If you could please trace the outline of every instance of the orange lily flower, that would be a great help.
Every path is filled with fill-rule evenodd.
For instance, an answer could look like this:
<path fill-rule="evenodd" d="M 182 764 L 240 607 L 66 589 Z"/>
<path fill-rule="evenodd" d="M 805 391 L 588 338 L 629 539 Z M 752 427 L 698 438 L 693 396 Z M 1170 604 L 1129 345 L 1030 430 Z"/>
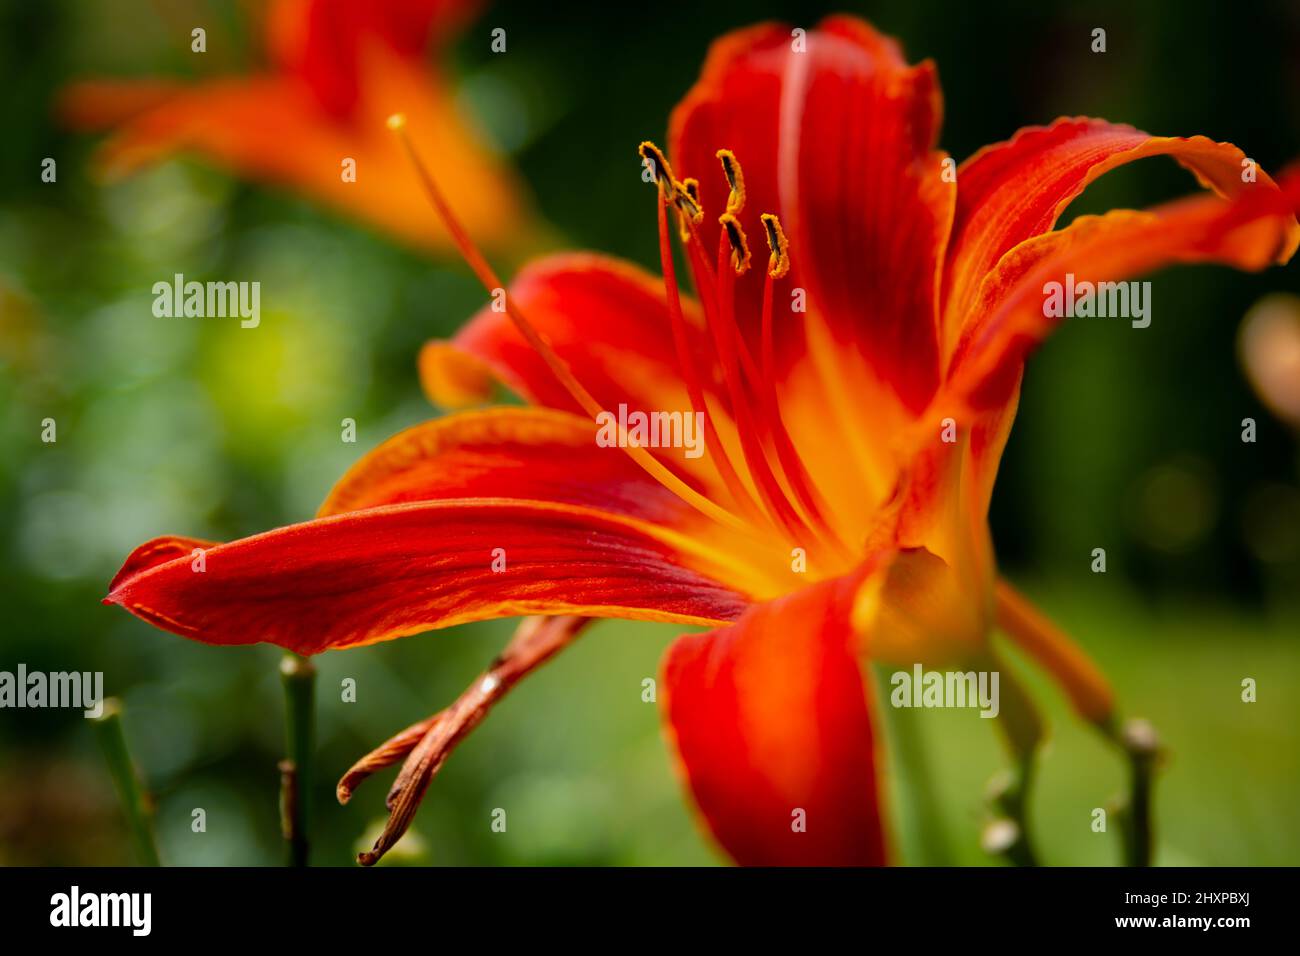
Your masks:
<path fill-rule="evenodd" d="M 404 831 L 431 779 L 452 749 L 511 685 L 570 642 L 588 618 L 617 617 L 707 626 L 670 646 L 661 677 L 665 721 L 688 785 L 715 838 L 741 864 L 882 864 L 888 857 L 877 768 L 880 743 L 867 662 L 958 664 L 984 659 L 996 623 L 1060 681 L 1083 717 L 1104 726 L 1112 719 L 1112 693 L 1085 656 L 996 574 L 986 515 L 997 465 L 1015 412 L 1024 357 L 1060 321 L 1045 316 L 1043 284 L 1073 272 L 1079 281 L 1118 280 L 1174 262 L 1218 262 L 1253 271 L 1290 258 L 1300 240 L 1294 198 L 1262 173 L 1243 182 L 1243 152 L 1201 137 L 1164 138 L 1098 120 L 1064 119 L 982 150 L 956 170 L 936 148 L 941 98 L 933 64 L 908 65 L 896 44 L 857 19 L 834 17 L 793 44 L 789 28 L 767 24 L 722 37 L 669 125 L 672 162 L 649 142 L 641 153 L 656 185 L 662 278 L 600 255 L 561 255 L 531 265 L 510 284 L 503 312 L 488 306 L 452 340 L 428 344 L 420 360 L 425 387 L 437 402 L 454 406 L 485 399 L 499 380 L 539 407 L 466 411 L 404 431 L 365 456 L 335 487 L 316 520 L 221 545 L 163 537 L 132 553 L 105 599 L 172 632 L 217 645 L 268 641 L 304 654 L 365 644 L 473 620 L 534 614 L 504 653 L 454 705 L 398 734 L 357 764 L 338 786 L 341 800 L 371 771 L 405 759 L 389 799 L 390 825 L 364 863 L 376 860 Z M 1146 211 L 1121 210 L 1054 228 L 1061 211 L 1096 177 L 1130 160 L 1166 153 L 1194 172 L 1205 193 Z M 655 445 L 629 416 L 601 414 L 617 408 L 695 416 L 705 455 Z M 502 285 L 459 224 L 434 178 L 424 177 L 431 199 L 487 289 Z M 672 251 L 678 235 L 698 297 L 680 293 Z M 192 549 L 206 548 L 205 573 L 192 571 Z"/>
<path fill-rule="evenodd" d="M 455 102 L 455 91 L 448 77 L 424 56 L 431 41 L 444 46 L 476 10 L 474 0 L 368 0 L 364 4 L 325 0 L 274 0 L 267 12 L 264 37 L 271 68 L 253 75 L 215 77 L 190 86 L 164 80 L 84 81 L 67 89 L 60 109 L 70 124 L 81 129 L 115 129 L 98 156 L 102 172 L 110 178 L 125 175 L 179 152 L 195 153 L 220 167 L 255 180 L 284 185 L 421 247 L 448 248 L 448 234 L 411 199 L 419 191 L 412 169 L 383 123 L 396 108 L 410 116 L 437 174 L 464 195 L 463 214 L 476 233 L 495 246 L 519 241 L 530 218 L 521 185 L 510 166 L 495 153 Z"/>

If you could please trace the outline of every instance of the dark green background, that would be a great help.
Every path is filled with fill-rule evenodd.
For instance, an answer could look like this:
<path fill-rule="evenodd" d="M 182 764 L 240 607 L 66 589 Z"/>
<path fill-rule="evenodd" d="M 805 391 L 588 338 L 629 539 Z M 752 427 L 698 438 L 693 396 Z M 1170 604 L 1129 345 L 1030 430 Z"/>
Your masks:
<path fill-rule="evenodd" d="M 237 70 L 259 59 L 248 4 L 181 2 L 164 21 L 150 2 L 0 2 L 0 503 L 0 669 L 103 670 L 108 691 L 125 699 L 129 738 L 159 805 L 158 838 L 169 863 L 272 863 L 280 859 L 275 794 L 284 723 L 273 648 L 213 649 L 162 633 L 98 602 L 109 578 L 133 545 L 164 531 L 224 540 L 307 517 L 354 457 L 400 428 L 429 416 L 413 366 L 421 342 L 454 329 L 482 299 L 463 267 L 419 256 L 294 198 L 181 161 L 108 188 L 86 177 L 93 141 L 54 128 L 50 99 L 71 76 L 197 74 L 187 38 L 164 24 L 210 23 L 207 68 Z M 1034 358 L 992 509 L 1002 566 L 1093 652 L 1115 682 L 1127 712 L 1151 716 L 1172 749 L 1157 795 L 1160 863 L 1300 863 L 1300 650 L 1300 498 L 1296 438 L 1253 397 L 1234 352 L 1240 318 L 1263 293 L 1298 287 L 1294 268 L 1247 276 L 1215 268 L 1178 268 L 1153 277 L 1154 324 L 1139 333 L 1118 322 L 1069 324 Z M 910 58 L 937 60 L 946 100 L 942 146 L 959 159 L 1025 125 L 1085 113 L 1159 132 L 1233 140 L 1270 171 L 1300 155 L 1300 16 L 1294 3 L 1123 3 L 662 4 L 493 4 L 453 48 L 466 97 L 524 174 L 544 215 L 571 244 L 654 263 L 654 209 L 638 176 L 637 142 L 663 136 L 668 112 L 693 81 L 711 37 L 770 16 L 808 27 L 831 8 L 861 13 L 901 40 Z M 674 628 L 604 623 L 510 697 L 454 756 L 431 789 L 402 858 L 439 863 L 701 863 L 717 858 L 696 832 L 659 736 L 657 709 L 639 696 Z M 336 776 L 371 745 L 450 701 L 502 645 L 510 625 L 496 622 L 320 658 L 317 862 L 344 864 L 382 814 L 388 776 L 366 785 L 347 809 L 330 799 Z M 94 740 L 76 713 L 0 710 L 0 864 L 125 862 L 131 853 Z M 988 862 L 976 845 L 983 784 L 1003 763 L 993 729 L 968 713 L 915 715 L 931 777 L 898 794 L 904 857 L 912 862 Z M 1115 834 L 1092 834 L 1089 814 L 1120 789 L 1120 765 L 1069 717 L 1055 691 L 1036 681 L 1056 729 L 1034 805 L 1035 834 L 1049 863 L 1115 861 Z M 265 293 L 259 332 L 151 318 L 149 286 L 176 271 L 259 277 Z M 1192 189 L 1192 179 L 1168 160 L 1149 160 L 1106 177 L 1070 213 L 1149 204 Z M 489 30 L 507 28 L 508 54 L 489 54 Z M 358 445 L 339 443 L 339 420 L 359 421 Z M 42 157 L 58 158 L 58 185 L 39 182 Z M 1240 419 L 1259 419 L 1259 442 L 1241 444 Z M 1092 548 L 1108 549 L 1108 574 L 1088 572 Z M 43 417 L 58 419 L 58 444 L 38 440 Z M 1241 678 L 1258 680 L 1259 702 L 1240 703 Z M 508 833 L 489 831 L 492 808 L 508 809 Z M 1107 29 L 1107 53 L 1089 52 L 1093 27 Z M 339 701 L 343 678 L 358 680 L 358 703 Z M 207 810 L 207 834 L 190 833 L 192 808 Z"/>

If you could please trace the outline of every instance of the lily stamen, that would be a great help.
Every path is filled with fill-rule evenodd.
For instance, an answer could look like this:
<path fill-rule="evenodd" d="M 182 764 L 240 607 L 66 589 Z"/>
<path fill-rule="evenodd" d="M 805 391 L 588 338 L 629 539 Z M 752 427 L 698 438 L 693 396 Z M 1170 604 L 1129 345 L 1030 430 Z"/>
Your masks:
<path fill-rule="evenodd" d="M 773 363 L 769 353 L 762 375 L 751 363 L 745 368 L 748 379 L 759 401 L 757 418 L 762 421 L 775 446 L 780 467 L 804 515 L 800 516 L 804 522 L 817 528 L 820 536 L 831 543 L 844 556 L 849 555 L 844 542 L 835 535 L 825 517 L 825 507 L 792 441 L 781 417 L 772 371 Z M 747 238 L 736 214 L 744 209 L 745 197 L 743 168 L 733 152 L 721 148 L 717 153 L 730 189 L 727 210 L 718 220 L 732 249 L 732 266 L 737 276 L 747 272 L 751 259 Z M 766 349 L 771 350 L 771 273 L 783 264 L 788 272 L 788 248 L 778 219 L 772 213 L 761 216 L 772 251 L 764 292 L 764 308 L 761 322 L 768 333 Z M 745 356 L 743 341 L 734 314 L 734 298 L 731 293 L 731 276 L 719 282 L 719 289 L 726 289 L 727 306 L 718 308 L 719 313 L 729 316 L 734 342 L 739 344 L 743 362 Z M 724 272 L 719 254 L 719 274 Z"/>
<path fill-rule="evenodd" d="M 743 210 L 746 196 L 742 169 L 734 154 L 729 149 L 719 149 L 715 155 L 721 162 L 730 188 L 730 192 L 725 209 L 726 214 L 736 216 Z"/>
<path fill-rule="evenodd" d="M 691 240 L 686 246 L 702 305 L 710 325 L 714 320 L 713 315 L 716 310 L 717 294 L 717 282 L 713 267 L 704 253 L 704 243 L 696 224 L 691 224 Z M 738 352 L 743 370 L 750 381 L 756 381 L 759 376 L 757 361 L 753 356 L 743 336 L 738 341 Z"/>
<path fill-rule="evenodd" d="M 676 180 L 667 159 L 651 141 L 641 143 L 640 153 L 654 169 L 663 207 L 673 197 L 685 246 L 726 385 L 726 407 L 733 414 L 749 474 L 763 504 L 766 519 L 794 540 L 816 539 L 850 562 L 853 556 L 841 538 L 830 529 L 822 499 L 815 488 L 779 414 L 774 384 L 761 372 L 735 320 L 733 287 L 736 275 L 746 272 L 752 259 L 743 227 L 733 212 L 726 212 L 718 219 L 722 228 L 716 273 L 702 254 L 702 241 L 696 225 L 702 216 L 696 179 Z M 703 401 L 698 374 L 683 349 L 684 327 L 675 328 L 680 318 L 680 301 L 666 228 L 661 215 L 660 234 L 661 260 L 670 313 L 674 323 L 680 363 L 694 402 Z M 728 208 L 739 212 L 745 201 L 743 170 L 733 152 L 724 149 L 717 152 L 730 188 Z M 753 519 L 764 520 L 724 451 L 720 457 L 723 480 L 744 512 Z M 794 496 L 794 503 L 778 478 L 760 436 L 769 435 L 776 450 L 777 461 Z M 701 212 L 698 216 L 684 215 L 676 196 L 689 195 Z M 782 239 L 777 248 L 785 250 L 779 225 L 765 225 L 771 238 L 773 228 Z M 770 289 L 767 321 L 770 328 Z"/>
<path fill-rule="evenodd" d="M 644 161 L 648 161 L 656 182 L 663 188 L 675 195 L 680 187 L 673 174 L 672 169 L 667 159 L 659 148 L 652 141 L 646 140 L 639 144 L 638 151 Z"/>
<path fill-rule="evenodd" d="M 799 503 L 816 523 L 821 531 L 845 554 L 850 553 L 842 538 L 837 535 L 826 516 L 828 507 L 812 480 L 811 475 L 785 425 L 776 389 L 772 324 L 773 285 L 776 278 L 773 268 L 765 275 L 761 319 L 761 360 L 763 364 L 763 375 L 760 383 L 755 383 L 761 392 L 770 433 L 775 446 L 779 463 Z"/>
<path fill-rule="evenodd" d="M 685 193 L 694 204 L 696 210 L 696 214 L 688 215 L 679 202 L 677 208 L 679 223 L 679 238 L 683 244 L 688 243 L 690 239 L 692 226 L 703 219 L 703 209 L 699 194 L 699 187 L 698 180 L 693 178 L 686 178 L 681 181 L 681 185 Z"/>
<path fill-rule="evenodd" d="M 662 182 L 659 187 L 658 220 L 660 256 L 674 345 L 693 411 L 704 413 L 705 441 L 726 487 L 737 506 L 752 520 L 759 516 L 759 509 L 745 488 L 718 435 L 711 411 L 708 406 L 691 351 L 687 328 L 682 312 L 667 224 L 667 197 Z"/>
<path fill-rule="evenodd" d="M 760 218 L 766 231 L 770 249 L 769 266 L 765 280 L 761 317 L 760 339 L 763 391 L 778 457 L 799 501 L 821 524 L 829 534 L 832 528 L 825 516 L 827 507 L 812 481 L 811 475 L 801 457 L 784 423 L 776 390 L 773 332 L 773 309 L 774 281 L 788 274 L 790 264 L 787 241 L 779 219 L 774 213 L 763 213 Z"/>
<path fill-rule="evenodd" d="M 751 258 L 747 240 L 742 227 L 734 215 L 728 212 L 719 217 L 719 222 L 723 229 L 732 251 L 731 258 L 731 264 L 736 276 L 742 275 L 749 269 Z"/>
<path fill-rule="evenodd" d="M 764 450 L 758 440 L 758 430 L 752 415 L 751 405 L 744 393 L 738 367 L 739 362 L 736 345 L 739 335 L 734 314 L 734 288 L 736 273 L 728 264 L 735 254 L 726 229 L 720 230 L 718 260 L 718 298 L 713 329 L 715 345 L 735 415 L 744 456 L 761 499 L 774 521 L 797 541 L 807 536 L 808 528 L 787 497 L 772 471 Z"/>
<path fill-rule="evenodd" d="M 388 121 L 388 126 L 398 137 L 420 180 L 422 187 L 450 234 L 457 249 L 490 294 L 505 287 L 455 216 L 428 168 L 419 157 L 405 131 L 405 116 L 395 113 Z M 618 446 L 652 477 L 686 503 L 719 523 L 739 529 L 746 528 L 742 520 L 692 488 L 645 449 L 628 440 L 620 427 Z M 507 294 L 504 298 L 506 313 L 525 340 L 540 356 L 561 384 L 594 421 L 603 408 L 576 378 L 564 360 L 558 356 L 533 325 L 524 317 Z M 666 175 L 671 183 L 671 169 L 653 144 L 642 144 L 652 148 L 663 164 L 655 173 L 662 179 Z"/>
<path fill-rule="evenodd" d="M 768 275 L 774 279 L 783 278 L 788 273 L 790 265 L 788 250 L 788 243 L 779 219 L 774 213 L 764 213 L 759 217 L 766 230 L 769 247 L 771 251 L 769 260 Z"/>

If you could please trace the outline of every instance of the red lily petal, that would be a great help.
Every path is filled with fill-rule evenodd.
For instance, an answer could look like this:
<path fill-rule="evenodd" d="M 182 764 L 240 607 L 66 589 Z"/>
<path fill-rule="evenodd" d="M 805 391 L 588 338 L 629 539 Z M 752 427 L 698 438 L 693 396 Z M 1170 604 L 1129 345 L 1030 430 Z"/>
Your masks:
<path fill-rule="evenodd" d="M 754 248 L 761 250 L 765 231 L 758 217 L 765 212 L 775 213 L 790 222 L 781 202 L 778 168 L 778 137 L 784 60 L 782 54 L 790 49 L 791 30 L 783 25 L 769 22 L 728 33 L 712 42 L 699 79 L 674 110 L 669 121 L 669 152 L 676 176 L 696 178 L 705 215 L 699 228 L 707 254 L 717 245 L 721 228 L 717 218 L 727 205 L 730 189 L 715 153 L 720 149 L 732 150 L 744 170 L 746 206 L 738 217 Z M 740 277 L 735 284 L 735 309 L 743 333 L 751 343 L 759 340 L 762 282 L 745 281 L 749 275 Z M 787 361 L 797 358 L 803 345 L 795 322 L 775 322 L 776 356 Z M 800 286 L 801 249 L 793 248 L 791 273 L 777 284 L 775 302 L 790 302 L 790 289 Z M 760 253 L 758 262 L 767 262 Z"/>
<path fill-rule="evenodd" d="M 378 41 L 406 58 L 418 60 L 435 32 L 444 37 L 473 15 L 481 4 L 468 0 L 368 0 L 364 3 L 340 3 L 335 0 L 276 0 L 269 10 L 266 23 L 267 44 L 272 56 L 284 69 L 304 78 L 323 107 L 338 115 L 346 115 L 358 101 L 360 58 L 362 45 Z"/>
<path fill-rule="evenodd" d="M 985 281 L 973 311 L 981 317 L 967 326 L 953 359 L 950 393 L 979 409 L 989 408 L 1006 401 L 1018 381 L 1024 356 L 1061 321 L 1044 315 L 1044 287 L 1047 282 L 1063 280 L 1066 272 L 1074 273 L 1076 282 L 1116 281 L 1174 263 L 1219 262 L 1252 272 L 1290 259 L 1300 242 L 1300 229 L 1295 216 L 1295 199 L 1262 179 L 1232 201 L 1205 195 L 1170 203 L 1145 212 L 1118 210 L 1103 216 L 1082 216 L 1067 228 L 1026 241 L 1004 256 L 995 271 Z"/>
<path fill-rule="evenodd" d="M 590 419 L 547 408 L 501 407 L 460 413 L 407 429 L 367 454 L 337 483 L 318 513 L 320 517 L 379 506 L 442 499 L 500 498 L 585 507 L 611 514 L 636 518 L 709 545 L 715 551 L 745 555 L 750 564 L 763 566 L 763 575 L 741 589 L 762 592 L 773 581 L 791 581 L 788 552 L 750 533 L 716 525 L 656 481 L 619 449 L 600 447 L 595 440 L 596 425 Z"/>
<path fill-rule="evenodd" d="M 206 551 L 203 572 L 194 571 L 188 554 L 119 580 L 105 600 L 176 634 L 215 644 L 273 643 L 303 654 L 385 640 L 469 621 L 535 614 L 561 614 L 714 624 L 738 618 L 749 597 L 721 581 L 754 580 L 737 561 L 707 546 L 639 520 L 574 506 L 495 499 L 469 499 L 387 506 L 323 518 L 212 547 Z M 492 571 L 496 548 L 504 549 L 505 570 Z"/>
<path fill-rule="evenodd" d="M 456 414 L 407 429 L 385 442 L 358 461 L 335 486 L 318 513 L 322 516 L 385 505 L 448 498 L 495 497 L 572 504 L 640 518 L 684 531 L 707 523 L 705 518 L 651 478 L 620 449 L 599 447 L 596 442 L 597 424 L 584 417 L 546 408 L 500 407 Z M 719 531 L 711 527 L 707 533 L 715 538 Z"/>
<path fill-rule="evenodd" d="M 510 298 L 604 408 L 614 409 L 621 401 L 640 409 L 690 409 L 689 397 L 681 377 L 670 331 L 670 320 L 662 281 L 629 263 L 597 254 L 559 254 L 535 261 L 519 272 L 509 287 Z M 488 307 L 480 311 L 452 340 L 429 342 L 420 358 L 422 381 L 431 400 L 444 407 L 460 407 L 491 398 L 491 375 L 530 402 L 577 412 L 580 408 L 505 314 Z M 703 319 L 696 302 L 682 301 L 688 324 L 702 330 Z M 701 330 L 694 343 L 701 367 L 709 368 L 707 343 Z"/>
<path fill-rule="evenodd" d="M 944 325 L 952 346 L 964 323 L 977 319 L 980 285 L 1002 257 L 1020 243 L 1053 229 L 1061 213 L 1090 183 L 1112 169 L 1148 156 L 1168 155 L 1193 172 L 1202 185 L 1222 196 L 1233 196 L 1252 185 L 1241 182 L 1245 154 L 1234 144 L 1214 142 L 1206 137 L 1156 137 L 1135 128 L 1087 118 L 1061 118 L 1049 126 L 1024 128 L 1009 141 L 983 148 L 959 167 L 957 207 L 944 279 Z M 1272 183 L 1261 171 L 1259 184 Z"/>
<path fill-rule="evenodd" d="M 743 865 L 880 865 L 886 861 L 875 765 L 875 740 L 868 702 L 869 685 L 860 670 L 857 643 L 850 622 L 855 595 L 870 569 L 846 577 L 825 581 L 752 609 L 733 626 L 679 638 L 668 650 L 663 664 L 664 714 L 693 795 L 716 838 L 733 858 Z M 796 832 L 801 810 L 806 832 Z"/>
<path fill-rule="evenodd" d="M 748 200 L 739 218 L 754 243 L 764 235 L 758 215 L 776 211 L 785 222 L 795 269 L 778 285 L 777 302 L 791 302 L 790 289 L 806 286 L 811 313 L 826 323 L 837 346 L 858 345 L 876 374 L 890 384 L 908 407 L 916 410 L 932 395 L 938 376 L 936 300 L 942 251 L 951 221 L 955 187 L 942 181 L 942 153 L 934 151 L 942 107 L 933 63 L 908 66 L 896 43 L 855 18 L 833 16 L 806 35 L 804 52 L 795 51 L 791 29 L 772 24 L 728 35 L 714 44 L 699 81 L 671 117 L 670 150 L 677 174 L 699 178 L 706 244 L 717 241 L 716 215 L 725 206 L 727 189 L 713 156 L 719 147 L 732 150 L 744 168 Z M 736 302 L 741 323 L 757 323 L 765 270 L 755 270 L 737 281 Z M 779 324 L 784 356 L 795 359 L 804 351 L 798 337 L 803 315 Z"/>
<path fill-rule="evenodd" d="M 120 125 L 163 103 L 183 89 L 178 83 L 164 80 L 136 80 L 114 81 L 105 80 L 78 84 L 63 93 L 60 105 L 61 118 L 70 126 L 77 129 L 98 131 Z"/>
<path fill-rule="evenodd" d="M 215 546 L 217 542 L 180 536 L 162 536 L 154 539 L 136 548 L 128 557 L 122 567 L 110 582 L 109 591 L 113 590 L 125 580 L 142 573 L 157 565 L 169 562 L 181 557 L 193 558 L 195 550 L 205 550 Z"/>
<path fill-rule="evenodd" d="M 97 161 L 108 176 L 124 175 L 184 148 L 211 152 L 218 162 L 275 180 L 296 177 L 303 149 L 315 156 L 334 144 L 327 131 L 312 121 L 312 106 L 302 86 L 268 75 L 251 77 L 214 80 L 197 87 L 172 86 L 167 97 L 160 94 L 165 87 L 155 80 L 125 81 L 89 81 L 73 85 L 63 94 L 60 113 L 65 121 L 80 128 L 98 129 L 126 120 L 120 132 L 106 144 Z M 296 150 L 270 149 L 267 143 L 286 135 L 302 145 Z M 336 170 L 330 170 L 333 179 L 339 178 Z M 152 101 L 148 109 L 139 106 Z"/>

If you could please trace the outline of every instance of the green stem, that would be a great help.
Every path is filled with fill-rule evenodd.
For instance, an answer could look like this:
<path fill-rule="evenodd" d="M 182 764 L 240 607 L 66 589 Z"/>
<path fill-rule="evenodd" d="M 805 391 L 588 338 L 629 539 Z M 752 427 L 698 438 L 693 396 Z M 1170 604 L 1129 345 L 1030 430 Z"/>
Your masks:
<path fill-rule="evenodd" d="M 900 814 L 906 808 L 904 820 L 910 835 L 909 843 L 913 858 L 905 860 L 912 865 L 931 866 L 950 864 L 951 858 L 940 805 L 936 797 L 940 790 L 929 762 L 919 723 L 911 712 L 886 708 L 885 715 L 891 736 L 891 753 L 898 767 Z M 881 695 L 888 700 L 888 688 Z M 882 685 L 887 678 L 881 671 Z"/>
<path fill-rule="evenodd" d="M 1030 836 L 1028 816 L 1029 795 L 1035 776 L 1037 752 L 1044 735 L 1042 719 L 1026 689 L 1000 656 L 990 648 L 974 662 L 978 668 L 997 673 L 999 677 L 999 709 L 997 720 L 1012 757 L 1013 765 L 995 777 L 990 786 L 989 799 L 993 815 L 985 825 L 982 842 L 986 851 L 1003 855 L 1015 866 L 1039 866 Z"/>
<path fill-rule="evenodd" d="M 286 704 L 286 728 L 287 758 L 280 763 L 281 779 L 280 802 L 282 831 L 286 844 L 288 866 L 302 867 L 308 866 L 311 781 L 313 776 L 315 667 L 310 660 L 289 652 L 281 661 L 280 669 Z"/>
<path fill-rule="evenodd" d="M 982 833 L 982 845 L 986 852 L 1003 855 L 1012 865 L 1033 867 L 1039 864 L 1029 833 L 1028 818 L 1028 796 L 1032 786 L 1036 764 L 1032 754 L 1024 757 L 1014 766 L 997 775 L 990 784 L 989 799 L 993 815 L 986 823 Z"/>
<path fill-rule="evenodd" d="M 1154 774 L 1161 755 L 1159 740 L 1151 724 L 1142 719 L 1131 719 L 1117 733 L 1111 727 L 1108 736 L 1124 751 L 1129 763 L 1130 792 L 1119 808 L 1121 831 L 1124 841 L 1124 865 L 1132 867 L 1147 867 L 1151 865 L 1154 852 L 1153 801 Z"/>
<path fill-rule="evenodd" d="M 140 862 L 144 865 L 158 867 L 160 863 L 151 824 L 151 801 L 141 784 L 129 751 L 122 723 L 121 704 L 115 697 L 103 701 L 102 715 L 92 721 L 103 749 L 119 800 L 124 812 Z"/>

